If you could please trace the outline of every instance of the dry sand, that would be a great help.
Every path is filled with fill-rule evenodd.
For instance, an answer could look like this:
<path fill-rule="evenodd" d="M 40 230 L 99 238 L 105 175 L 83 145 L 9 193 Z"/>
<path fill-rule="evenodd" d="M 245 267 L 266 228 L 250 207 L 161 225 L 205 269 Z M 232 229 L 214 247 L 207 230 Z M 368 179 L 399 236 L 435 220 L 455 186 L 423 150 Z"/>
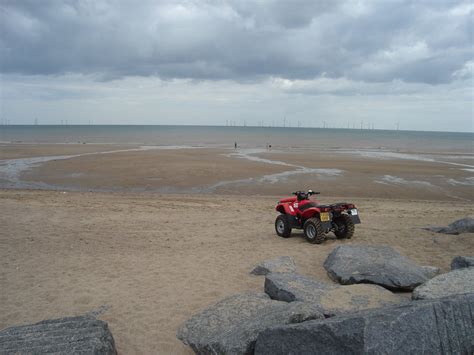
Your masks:
<path fill-rule="evenodd" d="M 0 190 L 0 328 L 39 321 L 43 319 L 82 314 L 105 306 L 106 310 L 100 317 L 108 322 L 115 338 L 119 352 L 123 354 L 185 354 L 191 351 L 175 338 L 177 327 L 196 312 L 226 296 L 245 290 L 262 290 L 264 278 L 248 274 L 255 264 L 267 258 L 288 255 L 294 258 L 301 273 L 331 283 L 322 266 L 327 255 L 335 246 L 343 244 L 389 245 L 420 264 L 436 266 L 446 272 L 454 255 L 474 255 L 474 235 L 446 236 L 422 230 L 423 225 L 446 225 L 456 219 L 474 214 L 471 172 L 440 161 L 471 164 L 471 154 L 454 160 L 448 156 L 432 161 L 418 161 L 402 159 L 375 159 L 337 152 L 305 150 L 264 152 L 252 156 L 295 165 L 287 166 L 229 156 L 234 150 L 210 149 L 144 150 L 89 155 L 93 153 L 138 148 L 134 146 L 89 145 L 0 145 L 0 160 L 44 156 L 90 154 L 31 166 L 18 176 L 22 181 L 79 191 Z M 350 241 L 330 239 L 320 246 L 307 243 L 299 231 L 290 239 L 278 238 L 274 231 L 275 203 L 294 189 L 322 190 L 321 202 L 352 201 L 360 208 L 362 224 L 357 226 L 354 238 Z M 284 175 L 297 169 L 319 169 L 312 174 Z M 181 191 L 181 194 L 160 194 L 156 191 Z M 8 166 L 0 161 L 0 184 L 2 167 Z M 205 194 L 188 193 L 197 191 L 213 192 Z M 223 180 L 235 182 L 218 186 Z"/>

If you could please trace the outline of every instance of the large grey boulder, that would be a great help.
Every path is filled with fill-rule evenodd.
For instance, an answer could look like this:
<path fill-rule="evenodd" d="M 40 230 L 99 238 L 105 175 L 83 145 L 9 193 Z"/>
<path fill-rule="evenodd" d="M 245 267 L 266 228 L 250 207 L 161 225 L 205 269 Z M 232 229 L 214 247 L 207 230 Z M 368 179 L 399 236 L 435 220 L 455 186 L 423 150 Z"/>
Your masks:
<path fill-rule="evenodd" d="M 362 283 L 377 284 L 391 290 L 410 291 L 434 276 L 439 272 L 438 268 L 427 266 L 421 266 L 387 246 L 373 246 L 343 245 L 335 248 L 328 256 L 324 263 L 324 267 L 331 279 L 344 285 Z"/>
<path fill-rule="evenodd" d="M 452 260 L 451 265 L 451 270 L 459 269 L 463 268 L 474 267 L 474 256 L 457 256 Z"/>
<path fill-rule="evenodd" d="M 467 217 L 456 221 L 452 223 L 446 227 L 425 227 L 424 229 L 439 233 L 447 234 L 456 235 L 463 233 L 474 233 L 474 218 Z"/>
<path fill-rule="evenodd" d="M 258 336 L 255 348 L 255 355 L 304 354 L 472 354 L 474 350 L 474 294 L 436 300 L 411 302 L 405 305 L 364 311 L 322 320 L 310 321 L 294 325 L 280 326 L 264 331 Z"/>
<path fill-rule="evenodd" d="M 474 268 L 462 268 L 443 274 L 437 276 L 431 279 L 414 290 L 412 296 L 413 299 L 432 299 L 450 296 L 453 295 L 469 293 L 474 293 Z"/>
<path fill-rule="evenodd" d="M 273 299 L 289 302 L 298 301 L 313 303 L 318 305 L 326 316 L 332 316 L 336 314 L 371 308 L 381 307 L 389 305 L 398 304 L 404 301 L 402 298 L 379 286 L 375 285 L 357 285 L 343 286 L 326 284 L 311 278 L 293 273 L 273 273 L 266 276 L 265 281 L 265 292 Z"/>
<path fill-rule="evenodd" d="M 300 302 L 288 303 L 271 300 L 265 293 L 246 293 L 232 296 L 212 305 L 185 322 L 178 330 L 177 337 L 192 348 L 198 354 L 253 354 L 255 342 L 259 333 L 264 330 L 275 326 L 301 322 L 308 320 L 325 318 L 317 306 Z"/>
<path fill-rule="evenodd" d="M 0 331 L 0 354 L 107 354 L 116 354 L 114 339 L 108 328 L 107 323 L 90 316 L 78 316 L 44 321 L 31 325 L 16 326 Z"/>
<path fill-rule="evenodd" d="M 266 275 L 273 272 L 281 272 L 279 273 L 288 272 L 296 272 L 296 266 L 294 261 L 291 257 L 287 256 L 282 256 L 272 259 L 266 260 L 258 264 L 251 272 L 251 274 L 258 275 Z"/>

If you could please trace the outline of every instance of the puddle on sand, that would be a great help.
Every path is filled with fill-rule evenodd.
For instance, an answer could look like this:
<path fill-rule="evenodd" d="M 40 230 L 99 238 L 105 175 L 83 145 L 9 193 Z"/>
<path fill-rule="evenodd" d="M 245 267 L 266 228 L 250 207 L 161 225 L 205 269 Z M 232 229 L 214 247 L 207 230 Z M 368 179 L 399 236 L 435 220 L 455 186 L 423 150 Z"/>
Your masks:
<path fill-rule="evenodd" d="M 445 195 L 459 200 L 466 201 L 472 201 L 466 198 L 454 195 L 450 193 L 446 190 L 429 182 L 425 181 L 415 180 L 407 180 L 400 177 L 389 175 L 385 175 L 378 179 L 374 180 L 374 182 L 381 184 L 392 186 L 406 186 L 416 188 L 424 188 L 432 191 L 436 191 Z M 469 178 L 465 178 L 465 182 L 460 182 L 456 180 L 452 179 L 446 181 L 453 186 L 457 184 L 462 185 L 474 185 L 474 177 Z"/>
<path fill-rule="evenodd" d="M 430 183 L 431 182 L 416 180 L 407 180 L 400 177 L 389 175 L 384 175 L 383 177 L 377 180 L 373 180 L 377 183 L 389 185 L 408 185 L 414 187 L 419 187 L 434 188 L 438 189 L 438 187 Z"/>
<path fill-rule="evenodd" d="M 321 179 L 328 179 L 340 176 L 344 172 L 339 169 L 310 168 L 281 161 L 258 157 L 254 154 L 264 153 L 269 151 L 265 149 L 239 149 L 238 151 L 223 155 L 227 156 L 257 162 L 275 165 L 285 166 L 293 168 L 292 170 L 256 177 L 234 180 L 222 181 L 202 189 L 206 192 L 212 192 L 221 187 L 232 185 L 243 185 L 259 183 L 267 183 L 274 184 L 280 182 L 287 181 L 289 177 L 298 175 L 311 174 L 315 175 Z"/>
<path fill-rule="evenodd" d="M 266 183 L 275 184 L 275 183 L 287 181 L 289 177 L 298 175 L 311 174 L 316 175 L 320 179 L 328 179 L 340 176 L 344 171 L 337 169 L 321 169 L 303 168 L 299 168 L 296 170 L 286 171 L 278 173 L 266 175 L 259 177 L 249 178 L 236 180 L 222 181 L 203 189 L 203 191 L 212 192 L 219 188 L 224 186 L 235 185 L 245 185 L 259 183 Z"/>
<path fill-rule="evenodd" d="M 245 159 L 250 161 L 264 163 L 268 164 L 285 166 L 302 168 L 302 167 L 292 164 L 280 161 L 263 158 L 254 155 L 257 154 L 268 152 L 268 150 L 262 149 L 240 149 L 235 152 L 226 154 L 223 155 L 234 158 Z"/>
<path fill-rule="evenodd" d="M 447 181 L 449 184 L 454 186 L 459 185 L 470 186 L 474 186 L 474 177 L 468 177 L 461 181 L 454 179 L 448 179 Z"/>

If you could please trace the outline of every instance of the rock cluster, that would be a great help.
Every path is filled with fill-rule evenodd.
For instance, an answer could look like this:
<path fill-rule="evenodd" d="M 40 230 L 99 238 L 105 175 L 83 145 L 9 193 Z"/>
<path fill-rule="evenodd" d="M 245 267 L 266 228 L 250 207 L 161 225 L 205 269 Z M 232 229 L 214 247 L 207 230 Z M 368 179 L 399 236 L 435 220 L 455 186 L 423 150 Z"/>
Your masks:
<path fill-rule="evenodd" d="M 308 277 L 291 273 L 273 273 L 266 276 L 265 281 L 265 292 L 273 299 L 288 302 L 300 301 L 318 305 L 325 316 L 333 316 L 333 315 L 347 312 L 402 303 L 403 299 L 389 291 L 377 285 L 352 285 L 348 286 L 330 285 Z"/>
<path fill-rule="evenodd" d="M 417 301 L 409 304 L 366 311 L 333 317 L 325 320 L 309 321 L 294 325 L 281 326 L 266 330 L 259 334 L 256 342 L 255 353 L 260 355 L 295 354 L 448 354 L 472 354 L 474 350 L 474 331 L 473 326 L 474 294 L 453 297 L 426 301 Z"/>
<path fill-rule="evenodd" d="M 41 321 L 35 324 L 11 327 L 0 331 L 0 354 L 97 354 L 109 355 L 116 354 L 114 339 L 108 328 L 107 323 L 90 316 L 80 316 Z"/>
<path fill-rule="evenodd" d="M 268 260 L 257 266 L 255 274 L 265 274 L 264 293 L 239 294 L 225 299 L 207 308 L 187 321 L 178 331 L 178 337 L 198 354 L 273 354 L 306 353 L 310 354 L 343 353 L 428 353 L 432 354 L 455 353 L 474 353 L 474 268 L 466 267 L 433 277 L 440 269 L 418 265 L 388 247 L 344 246 L 335 249 L 328 257 L 324 265 L 330 277 L 344 285 L 330 284 L 296 273 L 294 263 L 290 258 L 284 257 Z M 413 290 L 412 301 L 388 290 Z M 461 262 L 471 265 L 468 256 L 453 263 L 457 265 Z"/>

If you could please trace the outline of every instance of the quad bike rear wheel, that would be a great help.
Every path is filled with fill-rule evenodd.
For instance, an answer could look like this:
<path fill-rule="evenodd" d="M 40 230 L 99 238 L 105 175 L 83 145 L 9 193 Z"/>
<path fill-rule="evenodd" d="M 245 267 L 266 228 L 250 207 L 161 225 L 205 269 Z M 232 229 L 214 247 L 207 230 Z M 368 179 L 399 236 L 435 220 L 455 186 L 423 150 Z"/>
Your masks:
<path fill-rule="evenodd" d="M 281 214 L 276 218 L 275 223 L 275 229 L 278 236 L 285 238 L 289 238 L 291 235 L 291 229 L 289 220 L 288 216 L 284 214 Z"/>
<path fill-rule="evenodd" d="M 346 214 L 341 214 L 341 215 L 334 219 L 334 223 L 337 225 L 337 230 L 334 231 L 334 233 L 338 239 L 349 239 L 353 236 L 355 229 L 354 223 L 353 222 L 351 216 L 350 216 Z"/>
<path fill-rule="evenodd" d="M 309 242 L 314 244 L 318 244 L 322 243 L 325 239 L 325 237 L 321 224 L 320 220 L 317 218 L 309 218 L 304 224 L 303 228 L 305 239 Z"/>

